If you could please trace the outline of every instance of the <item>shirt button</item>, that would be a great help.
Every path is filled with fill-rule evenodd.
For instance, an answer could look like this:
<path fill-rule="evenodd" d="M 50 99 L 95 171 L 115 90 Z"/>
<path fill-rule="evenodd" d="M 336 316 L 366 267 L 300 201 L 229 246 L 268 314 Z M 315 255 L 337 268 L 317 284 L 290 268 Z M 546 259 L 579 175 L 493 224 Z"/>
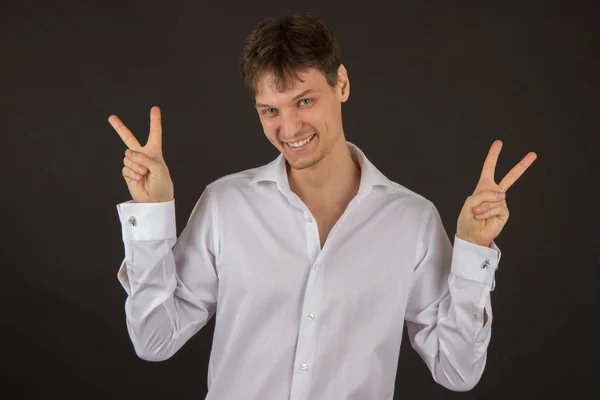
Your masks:
<path fill-rule="evenodd" d="M 316 264 L 315 263 L 314 268 L 315 271 L 318 270 L 318 264 Z"/>
<path fill-rule="evenodd" d="M 309 215 L 306 219 L 306 220 L 308 223 L 312 223 L 313 222 L 313 218 L 310 216 Z"/>
<path fill-rule="evenodd" d="M 132 216 L 131 216 L 128 221 L 132 226 L 136 226 L 136 219 Z"/>
<path fill-rule="evenodd" d="M 131 267 L 127 267 L 127 272 L 131 274 L 133 273 L 133 268 Z"/>
<path fill-rule="evenodd" d="M 310 320 L 314 320 L 315 317 L 314 314 L 313 315 L 312 313 L 308 315 L 308 319 Z"/>
<path fill-rule="evenodd" d="M 476 313 L 475 315 L 474 313 L 474 317 L 476 320 L 480 320 L 482 316 L 481 317 L 481 313 Z"/>
<path fill-rule="evenodd" d="M 302 370 L 306 370 L 308 367 L 308 365 L 306 364 L 302 364 L 301 367 Z"/>

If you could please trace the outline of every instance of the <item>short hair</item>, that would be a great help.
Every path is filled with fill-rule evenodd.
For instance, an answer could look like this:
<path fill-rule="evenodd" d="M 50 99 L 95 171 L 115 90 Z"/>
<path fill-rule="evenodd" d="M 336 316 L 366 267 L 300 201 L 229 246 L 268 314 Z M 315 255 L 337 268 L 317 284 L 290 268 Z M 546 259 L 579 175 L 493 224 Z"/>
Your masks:
<path fill-rule="evenodd" d="M 274 74 L 276 90 L 284 91 L 292 84 L 294 80 L 299 79 L 298 72 L 311 68 L 319 70 L 325 77 L 329 85 L 333 88 L 337 83 L 337 72 L 340 65 L 340 47 L 338 39 L 335 33 L 321 18 L 314 14 L 306 12 L 295 12 L 280 18 L 268 18 L 260 21 L 246 38 L 239 61 L 239 71 L 246 87 L 254 97 L 257 93 L 257 79 L 264 71 Z"/>

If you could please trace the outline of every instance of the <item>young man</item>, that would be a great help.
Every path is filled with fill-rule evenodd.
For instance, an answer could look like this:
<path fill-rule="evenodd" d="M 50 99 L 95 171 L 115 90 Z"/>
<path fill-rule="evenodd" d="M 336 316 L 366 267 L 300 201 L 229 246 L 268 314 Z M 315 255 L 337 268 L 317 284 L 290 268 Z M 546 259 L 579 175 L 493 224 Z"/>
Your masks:
<path fill-rule="evenodd" d="M 208 399 L 247 400 L 392 399 L 403 327 L 406 320 L 411 344 L 426 363 L 435 381 L 451 390 L 469 390 L 478 382 L 485 367 L 492 317 L 490 294 L 501 253 L 493 242 L 509 217 L 504 193 L 537 157 L 531 152 L 497 184 L 493 173 L 502 142 L 492 145 L 474 193 L 467 198 L 459 217 L 453 246 L 448 239 L 435 206 L 425 198 L 386 178 L 356 145 L 345 141 L 341 107 L 350 95 L 350 82 L 346 69 L 340 62 L 338 42 L 333 32 L 317 16 L 301 13 L 259 23 L 248 37 L 242 53 L 240 67 L 246 85 L 255 98 L 257 111 L 267 138 L 281 153 L 272 163 L 221 178 L 207 185 L 179 238 L 176 234 L 173 184 L 161 150 L 160 110 L 152 107 L 149 141 L 143 147 L 115 115 L 108 119 L 127 145 L 123 174 L 133 199 L 118 206 L 126 255 L 117 275 L 128 295 L 125 306 L 128 330 L 137 355 L 145 360 L 160 361 L 172 356 L 215 315 L 215 329 L 208 378 Z"/>

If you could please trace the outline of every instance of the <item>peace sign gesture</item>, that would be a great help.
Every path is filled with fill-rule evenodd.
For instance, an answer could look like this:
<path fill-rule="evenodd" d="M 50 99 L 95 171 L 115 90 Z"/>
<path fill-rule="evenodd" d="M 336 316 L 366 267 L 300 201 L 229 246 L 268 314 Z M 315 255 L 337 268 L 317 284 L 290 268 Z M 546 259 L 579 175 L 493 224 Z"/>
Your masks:
<path fill-rule="evenodd" d="M 151 109 L 150 116 L 150 131 L 148 140 L 145 146 L 141 145 L 132 133 L 121 121 L 117 116 L 112 115 L 107 119 L 111 125 L 117 132 L 128 148 L 125 152 L 124 165 L 122 172 L 132 197 L 136 203 L 165 202 L 172 200 L 174 195 L 173 183 L 170 177 L 169 171 L 163 157 L 162 150 L 162 130 L 160 109 L 156 106 Z"/>
<path fill-rule="evenodd" d="M 492 242 L 499 234 L 509 218 L 509 213 L 506 202 L 506 192 L 520 177 L 537 158 L 537 153 L 529 152 L 518 164 L 513 167 L 497 185 L 494 178 L 496 164 L 502 145 L 501 140 L 496 140 L 492 145 L 487 156 L 476 188 L 472 195 L 467 198 L 459 216 L 457 224 L 457 235 L 460 239 L 484 246 L 489 247 Z"/>

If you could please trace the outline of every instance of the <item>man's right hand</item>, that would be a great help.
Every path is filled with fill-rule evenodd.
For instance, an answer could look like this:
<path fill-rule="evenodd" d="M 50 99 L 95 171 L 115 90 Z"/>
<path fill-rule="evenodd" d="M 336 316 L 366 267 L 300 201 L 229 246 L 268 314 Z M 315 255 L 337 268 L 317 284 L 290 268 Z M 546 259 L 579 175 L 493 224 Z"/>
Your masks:
<path fill-rule="evenodd" d="M 156 106 L 150 110 L 150 131 L 147 143 L 143 148 L 131 132 L 116 115 L 112 115 L 107 119 L 111 125 L 117 132 L 128 148 L 125 152 L 124 165 L 122 172 L 133 200 L 138 203 L 165 202 L 171 201 L 174 197 L 174 186 L 162 154 L 162 133 L 160 109 Z"/>

